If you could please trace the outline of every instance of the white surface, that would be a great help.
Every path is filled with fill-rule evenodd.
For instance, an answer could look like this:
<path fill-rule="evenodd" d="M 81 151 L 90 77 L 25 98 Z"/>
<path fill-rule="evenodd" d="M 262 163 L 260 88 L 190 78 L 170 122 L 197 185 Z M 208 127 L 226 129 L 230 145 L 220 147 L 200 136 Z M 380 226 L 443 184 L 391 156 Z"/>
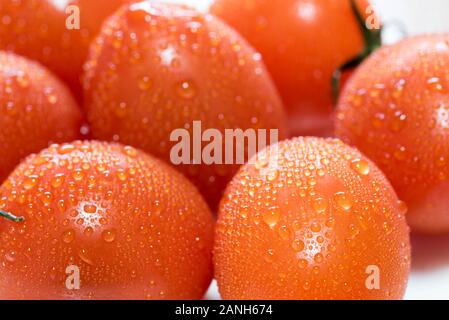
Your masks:
<path fill-rule="evenodd" d="M 434 237 L 418 236 L 412 236 L 412 272 L 409 281 L 408 287 L 405 298 L 408 299 L 449 299 L 449 235 L 445 236 Z"/>
<path fill-rule="evenodd" d="M 406 295 L 406 299 L 449 299 L 449 234 L 448 236 L 434 237 L 412 236 L 412 270 Z M 387 41 L 390 43 L 398 40 L 398 29 L 403 29 L 409 35 L 433 32 L 449 32 L 449 0 L 372 0 L 382 21 L 387 27 Z M 167 0 L 174 2 L 190 4 L 202 10 L 207 10 L 210 0 Z M 214 282 L 205 298 L 212 299 L 220 298 Z"/>

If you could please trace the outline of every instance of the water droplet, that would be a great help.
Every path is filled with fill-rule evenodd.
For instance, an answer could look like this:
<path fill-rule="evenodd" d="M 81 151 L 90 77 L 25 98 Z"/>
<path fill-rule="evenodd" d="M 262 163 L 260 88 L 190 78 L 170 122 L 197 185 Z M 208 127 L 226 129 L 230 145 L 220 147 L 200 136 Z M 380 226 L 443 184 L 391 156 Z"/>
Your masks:
<path fill-rule="evenodd" d="M 266 177 L 268 181 L 273 182 L 271 181 L 275 181 L 278 178 L 279 174 L 278 170 L 274 169 L 268 172 Z"/>
<path fill-rule="evenodd" d="M 381 113 L 376 113 L 373 118 L 372 120 L 372 124 L 375 128 L 379 128 L 383 126 L 385 119 L 385 114 Z"/>
<path fill-rule="evenodd" d="M 398 146 L 394 152 L 394 156 L 396 159 L 401 161 L 406 159 L 406 148 L 403 146 Z"/>
<path fill-rule="evenodd" d="M 313 204 L 313 208 L 315 211 L 315 212 L 320 214 L 325 212 L 327 210 L 328 204 L 326 199 L 322 198 L 318 198 L 314 200 Z"/>
<path fill-rule="evenodd" d="M 115 239 L 116 235 L 116 231 L 112 229 L 110 230 L 105 230 L 102 234 L 102 236 L 103 240 L 109 243 L 113 242 Z"/>
<path fill-rule="evenodd" d="M 307 291 L 310 290 L 310 284 L 307 280 L 305 283 L 304 281 L 303 288 L 303 289 Z"/>
<path fill-rule="evenodd" d="M 47 97 L 48 102 L 51 104 L 56 104 L 58 102 L 58 98 L 56 94 L 49 94 Z"/>
<path fill-rule="evenodd" d="M 274 209 L 264 212 L 263 216 L 263 220 L 270 228 L 274 228 L 277 224 L 279 220 L 280 216 L 279 210 L 277 209 Z"/>
<path fill-rule="evenodd" d="M 314 261 L 317 263 L 321 263 L 323 260 L 323 255 L 321 253 L 317 253 L 314 257 Z"/>
<path fill-rule="evenodd" d="M 292 247 L 294 251 L 299 252 L 303 251 L 305 247 L 305 245 L 303 241 L 299 239 L 295 239 L 292 244 Z"/>
<path fill-rule="evenodd" d="M 265 259 L 266 261 L 270 263 L 274 261 L 274 250 L 272 249 L 268 249 L 267 252 Z"/>
<path fill-rule="evenodd" d="M 405 202 L 400 200 L 398 200 L 397 203 L 399 209 L 401 213 L 402 214 L 406 214 L 406 213 L 408 210 L 408 208 Z"/>
<path fill-rule="evenodd" d="M 335 192 L 334 198 L 337 205 L 342 209 L 346 211 L 349 211 L 352 207 L 352 202 L 348 197 L 345 192 L 337 192 L 336 194 Z"/>
<path fill-rule="evenodd" d="M 405 126 L 406 125 L 407 117 L 405 114 L 400 111 L 396 111 L 394 115 L 389 124 L 389 128 L 394 132 L 398 132 L 402 130 Z"/>
<path fill-rule="evenodd" d="M 117 172 L 117 176 L 120 181 L 126 181 L 127 177 L 127 176 L 126 172 L 122 169 L 118 169 Z"/>
<path fill-rule="evenodd" d="M 393 95 L 394 98 L 398 99 L 402 94 L 404 90 L 406 84 L 406 80 L 405 79 L 401 79 L 395 84 L 395 88 L 392 95 Z"/>
<path fill-rule="evenodd" d="M 444 88 L 440 78 L 438 77 L 433 77 L 429 79 L 428 78 L 427 84 L 429 89 L 433 90 L 434 91 L 439 91 L 439 92 L 443 91 Z"/>
<path fill-rule="evenodd" d="M 72 242 L 75 238 L 75 231 L 72 229 L 66 230 L 68 231 L 63 232 L 62 237 L 63 242 L 68 244 Z"/>
<path fill-rule="evenodd" d="M 351 161 L 351 167 L 358 173 L 362 175 L 368 175 L 370 171 L 369 163 L 366 161 L 362 159 L 353 159 L 355 160 Z"/>
<path fill-rule="evenodd" d="M 436 165 L 441 168 L 446 166 L 447 162 L 445 157 L 443 156 L 439 156 L 441 157 L 437 157 L 436 161 Z"/>
<path fill-rule="evenodd" d="M 287 226 L 284 225 L 284 226 L 279 227 L 279 228 L 278 232 L 280 237 L 284 240 L 288 240 L 288 239 L 290 235 L 290 233 L 287 227 Z"/>
<path fill-rule="evenodd" d="M 16 77 L 16 80 L 20 87 L 21 86 L 23 88 L 27 88 L 29 85 L 30 81 L 29 76 L 25 74 L 21 74 Z"/>
<path fill-rule="evenodd" d="M 6 262 L 7 260 L 10 264 L 11 263 L 15 262 L 16 258 L 16 253 L 15 251 L 11 251 L 5 254 L 5 256 Z"/>
<path fill-rule="evenodd" d="M 321 226 L 320 224 L 316 222 L 312 222 L 311 225 L 310 229 L 311 231 L 316 233 L 321 231 Z"/>
<path fill-rule="evenodd" d="M 314 266 L 312 269 L 313 273 L 316 275 L 318 275 L 320 271 L 320 268 L 318 266 Z"/>
<path fill-rule="evenodd" d="M 183 99 L 192 99 L 196 96 L 197 92 L 197 90 L 195 84 L 191 81 L 184 81 L 182 82 L 177 84 L 176 87 L 176 92 L 179 97 Z"/>
<path fill-rule="evenodd" d="M 137 154 L 137 150 L 134 148 L 129 146 L 125 146 L 124 148 L 125 154 L 129 156 L 130 157 L 135 157 Z"/>
<path fill-rule="evenodd" d="M 26 190 L 29 190 L 35 187 L 37 183 L 38 179 L 38 176 L 34 175 L 30 175 L 32 176 L 29 176 L 24 179 L 23 186 Z"/>
<path fill-rule="evenodd" d="M 93 204 L 85 204 L 83 208 L 85 213 L 93 214 L 97 212 L 97 206 Z"/>
<path fill-rule="evenodd" d="M 327 227 L 331 229 L 335 226 L 335 220 L 333 218 L 329 218 L 326 222 L 325 224 L 326 226 Z"/>
<path fill-rule="evenodd" d="M 84 176 L 84 174 L 82 170 L 81 170 L 78 169 L 73 172 L 72 176 L 75 181 L 79 181 L 83 180 Z"/>
<path fill-rule="evenodd" d="M 268 166 L 268 161 L 267 157 L 263 156 L 257 156 L 257 159 L 255 163 L 255 167 L 258 171 L 259 170 Z"/>
<path fill-rule="evenodd" d="M 72 152 L 75 150 L 75 146 L 71 144 L 64 144 L 58 148 L 58 153 L 62 155 L 71 153 Z"/>
<path fill-rule="evenodd" d="M 55 188 L 59 188 L 63 183 L 65 179 L 65 175 L 63 174 L 57 174 L 52 178 L 51 183 L 51 185 Z"/>
<path fill-rule="evenodd" d="M 350 235 L 352 238 L 356 237 L 359 233 L 360 232 L 358 228 L 354 225 L 352 223 L 349 227 L 349 231 Z"/>
<path fill-rule="evenodd" d="M 87 227 L 84 231 L 83 233 L 87 236 L 91 236 L 94 232 L 93 228 L 91 227 Z"/>
<path fill-rule="evenodd" d="M 85 249 L 81 249 L 78 254 L 79 258 L 84 262 L 90 265 L 93 265 L 93 261 L 91 259 L 88 255 L 86 250 Z"/>
<path fill-rule="evenodd" d="M 114 114 L 115 112 L 115 114 L 118 118 L 122 118 L 126 116 L 128 112 L 128 107 L 126 103 L 125 102 L 121 102 L 115 106 Z"/>
<path fill-rule="evenodd" d="M 143 77 L 139 79 L 139 87 L 142 91 L 146 91 L 150 89 L 152 85 L 152 82 L 148 76 L 143 76 Z"/>
<path fill-rule="evenodd" d="M 299 263 L 298 264 L 301 269 L 305 269 L 308 265 L 308 261 L 305 259 L 299 259 Z"/>

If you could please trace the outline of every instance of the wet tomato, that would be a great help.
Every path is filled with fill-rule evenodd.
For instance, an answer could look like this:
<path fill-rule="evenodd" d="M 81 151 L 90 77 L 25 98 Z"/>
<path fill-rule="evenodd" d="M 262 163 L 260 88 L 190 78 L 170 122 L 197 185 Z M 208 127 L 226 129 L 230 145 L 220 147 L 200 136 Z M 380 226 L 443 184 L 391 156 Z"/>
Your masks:
<path fill-rule="evenodd" d="M 179 173 L 162 162 L 133 148 L 102 142 L 75 142 L 71 144 L 54 145 L 38 154 L 28 157 L 10 176 L 0 189 L 0 209 L 16 216 L 23 216 L 25 222 L 14 222 L 4 219 L 0 220 L 0 299 L 200 299 L 208 286 L 212 275 L 211 253 L 214 221 L 207 205 L 193 185 Z M 79 290 L 71 290 L 67 286 L 67 267 L 79 269 Z"/>
<path fill-rule="evenodd" d="M 103 20 L 122 4 L 132 0 L 69 0 L 65 1 L 53 0 L 1 0 L 0 5 L 0 49 L 11 51 L 38 61 L 45 65 L 63 79 L 69 83 L 71 88 L 79 95 L 81 93 L 80 86 L 80 77 L 83 64 L 87 56 L 89 44 L 99 30 Z M 80 11 L 80 29 L 69 30 L 66 25 L 66 21 L 72 21 L 65 9 L 72 5 L 77 5 Z"/>
<path fill-rule="evenodd" d="M 215 274 L 222 297 L 226 299 L 398 299 L 402 297 L 406 287 L 410 264 L 410 249 L 408 229 L 404 215 L 406 207 L 397 197 L 389 182 L 376 166 L 359 152 L 336 139 L 297 138 L 266 149 L 241 170 L 229 185 L 220 207 L 217 225 L 214 252 Z"/>
<path fill-rule="evenodd" d="M 349 82 L 341 97 L 337 111 L 336 134 L 347 142 L 356 146 L 380 166 L 409 208 L 407 219 L 413 230 L 428 233 L 440 233 L 449 231 L 449 76 L 449 35 L 442 34 L 415 37 L 407 39 L 393 46 L 383 48 L 364 63 Z"/>
<path fill-rule="evenodd" d="M 224 136 L 226 129 L 254 129 L 257 135 L 258 129 L 279 129 L 279 140 L 286 136 L 284 122 L 285 118 L 282 103 L 272 82 L 257 53 L 233 30 L 211 15 L 203 15 L 185 6 L 164 4 L 150 1 L 142 1 L 123 7 L 107 21 L 91 50 L 90 58 L 86 65 L 85 106 L 93 136 L 98 139 L 119 141 L 140 148 L 172 163 L 170 153 L 176 143 L 169 138 L 175 129 L 186 129 L 193 138 L 193 121 L 200 122 L 203 130 L 214 129 Z M 228 165 L 217 162 L 208 166 L 203 160 L 200 165 L 189 161 L 178 166 L 199 188 L 213 208 L 217 204 L 226 185 L 238 168 L 238 164 Z M 225 149 L 225 142 L 218 141 L 219 145 Z"/>
<path fill-rule="evenodd" d="M 288 111 L 291 133 L 295 135 L 322 135 L 331 134 L 332 96 L 331 79 L 334 71 L 344 63 L 358 55 L 364 47 L 362 34 L 349 0 L 285 0 L 281 1 L 263 0 L 215 0 L 211 8 L 212 13 L 223 19 L 243 35 L 261 54 L 280 92 Z M 368 1 L 356 1 L 360 12 L 364 15 L 368 7 Z"/>
<path fill-rule="evenodd" d="M 82 120 L 81 112 L 66 86 L 62 83 L 46 69 L 39 64 L 13 54 L 0 51 L 0 144 L 2 148 L 2 155 L 0 159 L 0 181 L 1 183 L 20 161 L 23 158 L 33 152 L 37 152 L 55 142 L 71 141 L 80 137 L 80 128 Z"/>

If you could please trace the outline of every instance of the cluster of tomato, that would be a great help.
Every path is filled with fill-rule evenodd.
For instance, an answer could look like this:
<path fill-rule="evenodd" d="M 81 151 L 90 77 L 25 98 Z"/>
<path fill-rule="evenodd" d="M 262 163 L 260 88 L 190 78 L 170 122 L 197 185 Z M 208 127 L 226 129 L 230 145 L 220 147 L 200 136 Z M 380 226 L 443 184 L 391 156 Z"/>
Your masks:
<path fill-rule="evenodd" d="M 215 275 L 223 299 L 398 299 L 404 295 L 410 266 L 409 224 L 415 232 L 449 233 L 449 35 L 430 35 L 407 39 L 396 45 L 377 50 L 379 33 L 363 26 L 368 1 L 284 0 L 215 0 L 207 15 L 185 6 L 149 0 L 72 0 L 67 2 L 80 8 L 82 29 L 66 29 L 67 13 L 52 0 L 1 0 L 0 11 L 0 140 L 3 152 L 0 161 L 0 253 L 0 299 L 200 299 Z M 199 120 L 206 128 L 279 129 L 280 144 L 262 151 L 246 165 L 170 165 L 170 132 Z M 344 69 L 366 59 L 345 83 L 334 113 L 331 81 Z M 72 291 L 66 286 L 68 266 L 80 268 L 80 286 Z M 326 136 L 334 124 L 336 138 L 289 137 L 303 135 Z"/>

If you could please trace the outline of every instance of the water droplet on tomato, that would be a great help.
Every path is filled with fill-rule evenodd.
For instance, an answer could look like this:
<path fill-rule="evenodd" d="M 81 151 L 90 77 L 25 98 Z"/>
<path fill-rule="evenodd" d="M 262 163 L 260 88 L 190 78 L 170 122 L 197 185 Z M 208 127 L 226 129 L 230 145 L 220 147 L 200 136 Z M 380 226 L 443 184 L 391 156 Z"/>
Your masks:
<path fill-rule="evenodd" d="M 294 251 L 299 252 L 303 251 L 305 247 L 305 245 L 303 241 L 299 239 L 295 239 L 292 244 L 292 247 Z"/>
<path fill-rule="evenodd" d="M 280 216 L 279 210 L 277 209 L 273 209 L 268 211 L 263 214 L 263 220 L 270 228 L 274 228 L 277 224 L 279 220 Z"/>
<path fill-rule="evenodd" d="M 192 99 L 196 96 L 197 92 L 197 90 L 195 84 L 191 81 L 184 81 L 177 84 L 175 90 L 178 96 L 183 99 Z"/>
<path fill-rule="evenodd" d="M 323 213 L 327 210 L 328 204 L 326 199 L 322 198 L 318 198 L 314 200 L 313 205 L 313 209 L 314 209 L 316 213 Z"/>
<path fill-rule="evenodd" d="M 114 241 L 116 237 L 116 231 L 112 229 L 110 230 L 105 230 L 102 234 L 102 236 L 103 240 L 109 243 L 110 243 Z"/>
<path fill-rule="evenodd" d="M 66 230 L 68 231 L 63 232 L 62 237 L 62 241 L 67 244 L 72 243 L 75 238 L 75 231 L 72 229 Z"/>
<path fill-rule="evenodd" d="M 345 192 L 337 192 L 336 194 L 335 192 L 334 198 L 337 205 L 342 209 L 346 211 L 349 211 L 352 207 L 352 202 L 346 194 Z"/>
<path fill-rule="evenodd" d="M 368 162 L 362 159 L 356 159 L 351 162 L 351 166 L 353 170 L 362 175 L 367 175 L 370 173 L 370 169 L 369 164 Z"/>

